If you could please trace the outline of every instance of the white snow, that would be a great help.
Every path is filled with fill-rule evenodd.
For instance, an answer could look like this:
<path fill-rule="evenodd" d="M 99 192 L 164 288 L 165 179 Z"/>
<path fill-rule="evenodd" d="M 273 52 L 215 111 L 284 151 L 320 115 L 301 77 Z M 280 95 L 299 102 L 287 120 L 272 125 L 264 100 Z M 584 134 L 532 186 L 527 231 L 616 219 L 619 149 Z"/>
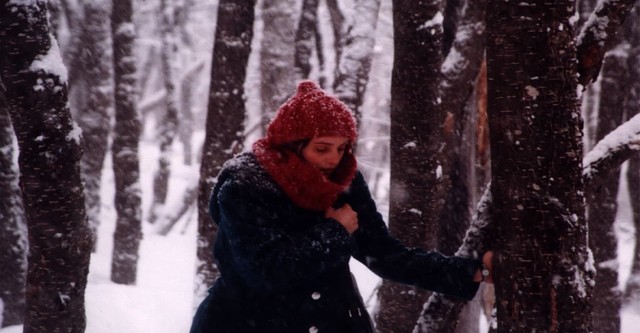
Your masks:
<path fill-rule="evenodd" d="M 583 174 L 587 174 L 591 172 L 590 164 L 601 159 L 614 148 L 625 144 L 630 145 L 636 149 L 640 149 L 640 114 L 638 114 L 606 136 L 599 142 L 596 145 L 592 150 L 587 153 L 583 159 Z"/>
<path fill-rule="evenodd" d="M 66 137 L 66 141 L 75 141 L 79 145 L 81 141 L 82 131 L 81 129 L 75 121 L 72 121 L 72 128 Z"/>
<path fill-rule="evenodd" d="M 50 48 L 46 54 L 42 55 L 38 55 L 31 65 L 30 70 L 35 72 L 41 70 L 47 73 L 58 77 L 60 81 L 60 84 L 65 84 L 68 79 L 68 74 L 67 69 L 63 62 L 58 44 L 55 38 L 50 33 Z M 38 85 L 42 84 L 39 80 Z"/>
<path fill-rule="evenodd" d="M 434 28 L 438 26 L 442 25 L 444 17 L 443 16 L 442 12 L 438 11 L 434 16 L 434 17 L 424 23 L 417 28 L 417 30 L 420 30 Z"/>

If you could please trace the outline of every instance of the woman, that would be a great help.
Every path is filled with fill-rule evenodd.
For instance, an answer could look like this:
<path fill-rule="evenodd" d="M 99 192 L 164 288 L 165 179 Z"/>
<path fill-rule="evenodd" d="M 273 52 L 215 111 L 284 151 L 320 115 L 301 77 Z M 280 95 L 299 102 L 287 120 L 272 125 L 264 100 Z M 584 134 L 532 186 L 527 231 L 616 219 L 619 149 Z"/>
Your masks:
<path fill-rule="evenodd" d="M 473 297 L 482 278 L 480 260 L 444 256 L 439 253 L 407 248 L 390 235 L 362 176 L 357 170 L 351 147 L 356 139 L 356 127 L 353 117 L 345 105 L 316 86 L 313 82 L 306 81 L 299 84 L 296 94 L 281 106 L 268 128 L 266 137 L 256 142 L 251 153 L 242 154 L 225 163 L 211 197 L 210 214 L 219 227 L 214 248 L 215 257 L 221 275 L 195 314 L 191 333 L 292 332 L 373 332 L 372 325 L 349 269 L 348 262 L 353 257 L 384 278 L 466 299 Z"/>

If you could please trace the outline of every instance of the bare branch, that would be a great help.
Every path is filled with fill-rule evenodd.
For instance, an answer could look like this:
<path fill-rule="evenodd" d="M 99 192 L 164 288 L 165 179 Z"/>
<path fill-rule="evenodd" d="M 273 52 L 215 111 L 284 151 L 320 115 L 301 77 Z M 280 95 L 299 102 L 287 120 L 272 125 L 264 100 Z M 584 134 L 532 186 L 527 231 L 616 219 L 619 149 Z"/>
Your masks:
<path fill-rule="evenodd" d="M 595 10 L 588 19 L 581 31 L 577 39 L 577 50 L 579 83 L 585 86 L 596 79 L 600 70 L 604 57 L 605 52 L 609 49 L 616 35 L 616 30 L 620 27 L 636 0 L 599 0 Z"/>
<path fill-rule="evenodd" d="M 632 156 L 634 152 L 640 150 L 640 113 L 617 128 L 602 139 L 583 159 L 583 177 L 585 185 L 585 191 L 590 191 L 597 187 L 606 177 L 609 173 L 619 168 L 621 164 Z"/>
<path fill-rule="evenodd" d="M 476 214 L 461 246 L 455 254 L 456 256 L 471 257 L 477 258 L 490 248 L 491 239 L 495 239 L 496 231 L 492 213 L 493 203 L 491 189 L 491 185 L 489 184 L 478 204 Z M 418 333 L 435 332 L 447 332 L 452 331 L 452 325 L 457 324 L 457 319 L 462 308 L 465 303 L 464 301 L 446 297 L 444 294 L 434 293 L 430 297 L 424 307 L 414 331 Z"/>

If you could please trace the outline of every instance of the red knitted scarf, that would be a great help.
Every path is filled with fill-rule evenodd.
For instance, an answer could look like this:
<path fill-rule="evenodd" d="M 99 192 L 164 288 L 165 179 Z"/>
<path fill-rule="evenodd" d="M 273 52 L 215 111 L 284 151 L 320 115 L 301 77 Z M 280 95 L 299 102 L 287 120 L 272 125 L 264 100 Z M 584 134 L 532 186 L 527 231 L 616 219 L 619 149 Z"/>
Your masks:
<path fill-rule="evenodd" d="M 330 180 L 326 178 L 320 170 L 294 153 L 286 154 L 274 149 L 264 137 L 253 144 L 253 152 L 259 162 L 267 171 L 295 204 L 303 208 L 318 211 L 324 211 L 334 203 L 340 193 L 346 190 L 355 176 L 357 167 L 356 158 L 350 153 L 346 153 L 339 165 L 333 173 Z"/>

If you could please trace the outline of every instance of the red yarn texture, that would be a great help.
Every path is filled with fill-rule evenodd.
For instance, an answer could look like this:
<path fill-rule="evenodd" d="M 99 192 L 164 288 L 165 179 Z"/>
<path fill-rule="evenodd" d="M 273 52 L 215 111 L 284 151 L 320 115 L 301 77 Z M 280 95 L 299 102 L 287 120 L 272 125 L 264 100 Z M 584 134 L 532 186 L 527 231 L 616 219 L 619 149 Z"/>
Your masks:
<path fill-rule="evenodd" d="M 268 126 L 266 137 L 259 140 L 253 145 L 253 152 L 260 163 L 274 179 L 292 201 L 300 207 L 317 211 L 323 211 L 331 206 L 339 194 L 349 186 L 355 175 L 357 168 L 357 162 L 351 151 L 347 151 L 340 163 L 329 179 L 324 176 L 321 171 L 311 164 L 305 161 L 297 154 L 293 152 L 288 152 L 281 146 L 297 141 L 319 137 L 332 136 L 348 137 L 350 143 L 354 143 L 357 136 L 356 125 L 353 115 L 346 105 L 334 97 L 327 94 L 312 81 L 303 81 L 298 86 L 296 94 L 280 107 L 274 118 Z"/>

